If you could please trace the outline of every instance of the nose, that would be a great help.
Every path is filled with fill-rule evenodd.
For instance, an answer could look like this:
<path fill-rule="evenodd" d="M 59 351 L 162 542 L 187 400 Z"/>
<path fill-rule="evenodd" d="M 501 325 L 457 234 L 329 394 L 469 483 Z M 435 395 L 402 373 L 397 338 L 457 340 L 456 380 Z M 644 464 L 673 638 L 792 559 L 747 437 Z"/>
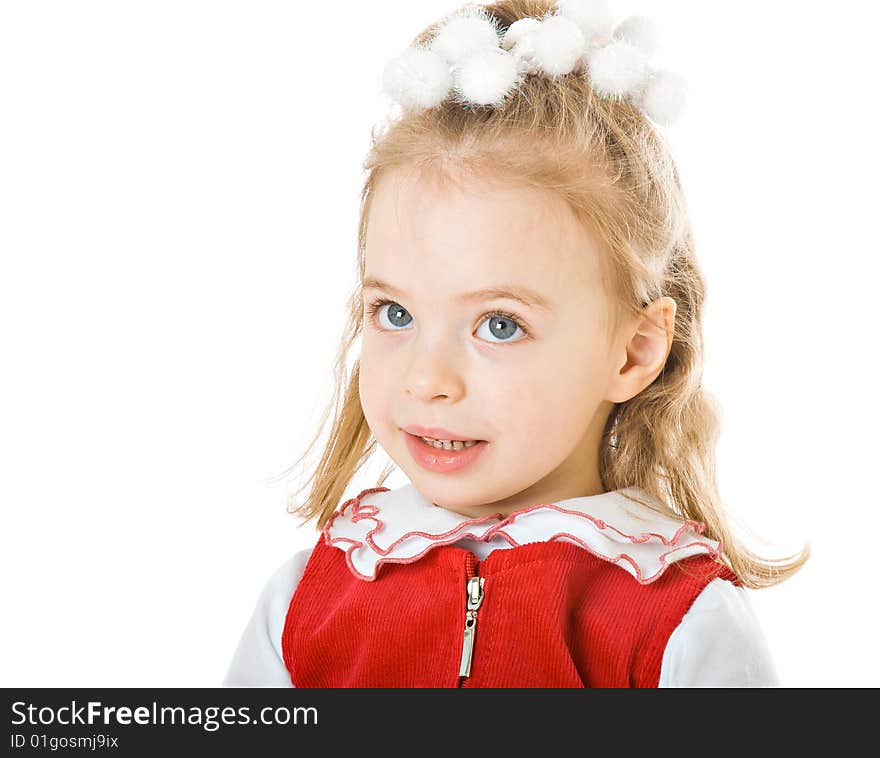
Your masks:
<path fill-rule="evenodd" d="M 426 402 L 439 397 L 454 401 L 460 399 L 464 393 L 464 383 L 461 369 L 462 363 L 461 358 L 450 345 L 440 339 L 431 341 L 414 339 L 409 346 L 410 354 L 407 361 L 403 380 L 405 391 L 415 398 Z"/>

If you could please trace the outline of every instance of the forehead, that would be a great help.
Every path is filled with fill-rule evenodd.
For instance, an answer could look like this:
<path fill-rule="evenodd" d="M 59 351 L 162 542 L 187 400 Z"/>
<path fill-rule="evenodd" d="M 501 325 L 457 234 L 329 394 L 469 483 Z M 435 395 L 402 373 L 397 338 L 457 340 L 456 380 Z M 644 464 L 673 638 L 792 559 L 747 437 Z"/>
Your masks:
<path fill-rule="evenodd" d="M 366 275 L 379 278 L 415 294 L 439 297 L 501 283 L 523 285 L 555 298 L 593 292 L 598 283 L 597 250 L 592 237 L 562 198 L 549 191 L 490 178 L 399 168 L 382 175 L 374 189 L 367 224 L 365 253 Z"/>

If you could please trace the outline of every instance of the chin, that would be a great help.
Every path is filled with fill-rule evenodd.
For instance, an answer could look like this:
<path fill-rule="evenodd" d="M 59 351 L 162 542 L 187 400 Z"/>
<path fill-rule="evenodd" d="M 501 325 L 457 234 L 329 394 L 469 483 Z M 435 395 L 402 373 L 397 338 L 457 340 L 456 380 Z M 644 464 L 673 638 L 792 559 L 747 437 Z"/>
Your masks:
<path fill-rule="evenodd" d="M 434 477 L 429 473 L 420 472 L 411 480 L 418 491 L 427 499 L 438 506 L 450 509 L 468 508 L 492 501 L 479 492 L 479 485 L 475 483 L 470 483 L 461 478 L 454 482 L 437 482 L 436 478 L 448 477 L 449 475 L 441 474 Z"/>

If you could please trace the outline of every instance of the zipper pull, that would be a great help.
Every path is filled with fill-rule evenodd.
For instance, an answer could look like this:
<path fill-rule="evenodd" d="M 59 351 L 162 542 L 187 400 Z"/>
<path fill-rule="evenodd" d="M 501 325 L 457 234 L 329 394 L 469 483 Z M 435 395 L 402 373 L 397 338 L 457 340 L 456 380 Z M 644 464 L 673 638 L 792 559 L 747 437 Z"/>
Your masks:
<path fill-rule="evenodd" d="M 469 579 L 466 587 L 467 607 L 462 653 L 459 675 L 467 678 L 470 674 L 476 628 L 477 612 L 482 602 L 484 594 L 483 588 L 485 579 L 481 577 L 475 576 Z"/>

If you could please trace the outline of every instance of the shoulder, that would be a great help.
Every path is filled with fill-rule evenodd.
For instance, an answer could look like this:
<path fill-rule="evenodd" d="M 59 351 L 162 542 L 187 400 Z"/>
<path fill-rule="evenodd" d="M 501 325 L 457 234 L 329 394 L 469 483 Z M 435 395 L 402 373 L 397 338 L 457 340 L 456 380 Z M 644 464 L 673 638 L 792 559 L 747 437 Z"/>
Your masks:
<path fill-rule="evenodd" d="M 296 552 L 281 564 L 268 579 L 261 592 L 258 602 L 258 608 L 262 604 L 266 609 L 270 618 L 277 618 L 279 613 L 283 615 L 286 611 L 293 594 L 303 574 L 315 546 L 311 546 Z"/>
<path fill-rule="evenodd" d="M 223 681 L 223 686 L 291 686 L 281 647 L 281 637 L 289 604 L 303 574 L 314 546 L 296 552 L 282 563 L 270 576 L 260 591 L 254 610 L 245 628 Z"/>
<path fill-rule="evenodd" d="M 669 638 L 663 654 L 659 687 L 779 687 L 779 680 L 767 642 L 749 599 L 749 590 L 724 578 L 719 577 L 710 581 L 700 593 Z"/>
<path fill-rule="evenodd" d="M 314 547 L 312 546 L 296 552 L 282 563 L 269 577 L 262 588 L 256 604 L 254 616 L 261 621 L 270 632 L 271 639 L 279 654 L 281 653 L 280 642 L 281 631 L 289 604 L 303 574 Z M 274 634 L 275 629 L 278 633 Z"/>

